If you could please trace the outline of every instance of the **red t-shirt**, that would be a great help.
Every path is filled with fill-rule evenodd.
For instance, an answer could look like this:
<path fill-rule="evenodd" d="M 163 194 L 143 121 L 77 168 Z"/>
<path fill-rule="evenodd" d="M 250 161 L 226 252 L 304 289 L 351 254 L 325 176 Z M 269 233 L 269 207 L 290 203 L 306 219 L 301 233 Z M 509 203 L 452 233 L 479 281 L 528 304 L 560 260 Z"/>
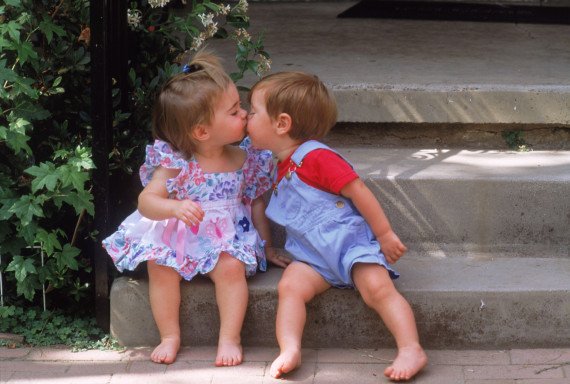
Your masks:
<path fill-rule="evenodd" d="M 285 161 L 278 163 L 278 184 L 288 171 L 297 173 L 300 179 L 309 185 L 329 193 L 340 194 L 340 190 L 349 182 L 359 177 L 350 165 L 339 155 L 327 149 L 318 149 L 310 152 L 306 155 L 300 167 L 296 166 L 289 156 Z"/>

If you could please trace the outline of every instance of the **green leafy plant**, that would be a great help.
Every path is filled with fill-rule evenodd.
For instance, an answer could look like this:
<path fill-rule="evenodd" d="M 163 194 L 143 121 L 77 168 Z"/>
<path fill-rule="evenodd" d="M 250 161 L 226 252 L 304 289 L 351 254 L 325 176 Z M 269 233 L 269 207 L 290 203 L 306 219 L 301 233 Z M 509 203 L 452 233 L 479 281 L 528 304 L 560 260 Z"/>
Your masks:
<path fill-rule="evenodd" d="M 530 147 L 525 141 L 523 137 L 523 131 L 503 131 L 502 136 L 505 140 L 508 146 L 513 150 L 523 152 L 531 151 Z"/>
<path fill-rule="evenodd" d="M 89 0 L 3 0 L 0 4 L 0 275 L 3 279 L 3 300 L 10 306 L 36 304 L 47 295 L 48 307 L 63 306 L 91 307 L 91 249 L 101 245 L 92 243 L 98 228 L 91 228 L 94 209 L 92 193 L 93 181 L 92 141 L 94 133 L 90 113 L 91 91 L 91 69 Z M 112 178 L 130 175 L 143 162 L 145 145 L 151 140 L 151 107 L 162 83 L 170 76 L 181 71 L 184 57 L 210 39 L 234 39 L 236 48 L 236 70 L 231 77 L 237 81 L 249 70 L 261 76 L 270 66 L 269 56 L 263 49 L 262 34 L 255 42 L 248 33 L 247 1 L 243 0 L 233 6 L 218 4 L 208 0 L 193 1 L 184 14 L 175 14 L 169 6 L 169 0 L 138 0 L 129 2 L 127 35 L 120 37 L 128 42 L 124 58 L 128 69 L 123 80 L 116 78 L 113 91 L 113 150 L 109 155 Z"/>
<path fill-rule="evenodd" d="M 9 332 L 24 336 L 24 344 L 17 346 L 43 346 L 63 344 L 70 346 L 74 352 L 90 349 L 109 350 L 119 350 L 124 348 L 98 327 L 94 319 L 89 317 L 66 314 L 62 310 L 44 311 L 37 307 L 25 308 L 13 306 L 0 307 L 0 332 Z M 0 341 L 0 345 L 12 345 L 12 342 Z"/>

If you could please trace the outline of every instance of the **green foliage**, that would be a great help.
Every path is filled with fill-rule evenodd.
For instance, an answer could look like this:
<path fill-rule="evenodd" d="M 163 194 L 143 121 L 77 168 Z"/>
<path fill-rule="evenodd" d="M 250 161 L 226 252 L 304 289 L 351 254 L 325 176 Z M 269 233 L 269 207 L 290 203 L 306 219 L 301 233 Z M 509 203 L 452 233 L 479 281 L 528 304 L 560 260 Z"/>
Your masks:
<path fill-rule="evenodd" d="M 95 166 L 91 158 L 93 130 L 90 114 L 91 91 L 91 57 L 89 35 L 89 0 L 5 0 L 0 3 L 0 269 L 4 280 L 4 300 L 10 305 L 28 303 L 38 304 L 42 297 L 37 293 L 46 288 L 48 305 L 68 302 L 89 306 L 91 273 L 91 249 L 101 246 L 92 242 L 97 229 L 90 228 L 94 212 L 92 172 Z M 129 2 L 128 31 L 120 40 L 128 42 L 124 53 L 128 70 L 124 77 L 116 76 L 113 92 L 113 150 L 109 155 L 112 175 L 128 175 L 139 167 L 144 157 L 145 146 L 151 139 L 151 107 L 162 84 L 168 77 L 181 71 L 185 56 L 209 39 L 235 39 L 237 71 L 231 75 L 237 81 L 249 70 L 261 75 L 270 67 L 269 55 L 263 50 L 263 35 L 254 42 L 248 34 L 247 1 L 241 0 L 232 7 L 214 3 L 209 0 L 196 0 L 183 16 L 176 16 L 170 8 L 158 4 L 162 0 L 138 0 Z"/>
<path fill-rule="evenodd" d="M 503 131 L 502 136 L 505 140 L 508 146 L 513 150 L 523 152 L 527 152 L 532 150 L 522 137 L 524 132 L 522 131 Z"/>
<path fill-rule="evenodd" d="M 0 332 L 7 332 L 17 334 L 24 337 L 25 346 L 44 346 L 62 344 L 68 345 L 75 351 L 91 349 L 110 350 L 119 350 L 123 348 L 117 342 L 99 328 L 93 318 L 76 316 L 67 314 L 60 310 L 50 312 L 34 307 L 26 309 L 14 306 L 0 307 Z M 8 342 L 0 342 L 0 345 L 11 344 Z"/>
<path fill-rule="evenodd" d="M 65 6 L 55 1 L 27 1 L 9 0 L 0 6 L 0 76 L 3 80 L 0 89 L 0 229 L 1 258 L 0 271 L 4 272 L 8 302 L 22 296 L 29 301 L 38 300 L 36 292 L 45 286 L 65 296 L 67 285 L 78 277 L 83 280 L 90 272 L 89 261 L 73 240 L 80 215 L 84 212 L 93 216 L 94 209 L 91 189 L 90 170 L 95 167 L 91 159 L 89 113 L 89 93 L 86 87 L 90 73 L 90 57 L 85 41 L 77 41 L 83 27 L 89 23 L 89 2 L 85 0 L 68 2 Z"/>

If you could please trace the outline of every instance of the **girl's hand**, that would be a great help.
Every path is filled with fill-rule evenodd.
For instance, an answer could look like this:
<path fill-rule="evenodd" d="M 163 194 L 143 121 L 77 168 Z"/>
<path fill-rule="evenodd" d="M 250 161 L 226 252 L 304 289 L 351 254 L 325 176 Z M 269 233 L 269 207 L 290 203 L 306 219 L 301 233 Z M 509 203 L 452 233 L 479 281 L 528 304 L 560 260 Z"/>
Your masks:
<path fill-rule="evenodd" d="M 266 259 L 270 262 L 276 265 L 284 268 L 288 266 L 287 265 L 291 263 L 290 259 L 281 255 L 271 246 L 267 246 L 266 245 L 265 250 Z"/>
<path fill-rule="evenodd" d="M 385 256 L 388 262 L 392 264 L 398 261 L 404 254 L 407 250 L 407 247 L 403 244 L 395 233 L 391 230 L 390 230 L 378 238 L 379 244 L 380 242 L 381 249 Z"/>
<path fill-rule="evenodd" d="M 177 205 L 173 209 L 173 216 L 185 223 L 187 226 L 198 225 L 202 221 L 204 217 L 204 213 L 199 203 L 195 202 L 191 200 L 179 200 Z"/>

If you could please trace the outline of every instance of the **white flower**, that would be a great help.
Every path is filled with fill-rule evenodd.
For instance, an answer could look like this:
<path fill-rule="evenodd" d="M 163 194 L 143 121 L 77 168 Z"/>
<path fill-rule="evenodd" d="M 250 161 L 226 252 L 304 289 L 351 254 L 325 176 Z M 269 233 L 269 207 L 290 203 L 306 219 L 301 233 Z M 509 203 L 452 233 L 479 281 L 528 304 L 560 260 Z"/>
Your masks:
<path fill-rule="evenodd" d="M 171 1 L 169 0 L 149 0 L 149 4 L 152 8 L 163 7 L 169 3 Z"/>
<path fill-rule="evenodd" d="M 127 21 L 132 30 L 136 29 L 140 24 L 142 20 L 142 16 L 141 11 L 140 11 L 136 9 L 128 9 L 127 12 Z"/>
<path fill-rule="evenodd" d="M 246 13 L 248 9 L 248 4 L 247 0 L 239 0 L 239 3 L 236 5 L 235 10 L 240 11 L 241 11 L 244 13 Z"/>
<path fill-rule="evenodd" d="M 207 27 L 213 23 L 214 14 L 212 13 L 208 13 L 207 15 L 203 13 L 198 15 L 202 23 L 205 27 Z"/>
<path fill-rule="evenodd" d="M 195 51 L 202 46 L 206 39 L 206 37 L 205 33 L 202 32 L 199 36 L 194 38 L 193 43 L 192 41 L 191 49 Z"/>
<path fill-rule="evenodd" d="M 220 4 L 219 7 L 219 14 L 226 15 L 230 13 L 231 9 L 230 5 L 226 5 Z"/>

